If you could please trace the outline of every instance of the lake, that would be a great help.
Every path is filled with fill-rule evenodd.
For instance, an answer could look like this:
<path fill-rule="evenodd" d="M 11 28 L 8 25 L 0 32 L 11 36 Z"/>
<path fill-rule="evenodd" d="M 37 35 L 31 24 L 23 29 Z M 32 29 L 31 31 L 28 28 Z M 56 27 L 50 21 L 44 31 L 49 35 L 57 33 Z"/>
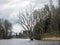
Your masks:
<path fill-rule="evenodd" d="M 9 39 L 5 40 L 0 40 L 0 45 L 59 45 L 60 43 L 60 41 L 43 41 L 37 40 L 31 41 L 28 39 Z"/>

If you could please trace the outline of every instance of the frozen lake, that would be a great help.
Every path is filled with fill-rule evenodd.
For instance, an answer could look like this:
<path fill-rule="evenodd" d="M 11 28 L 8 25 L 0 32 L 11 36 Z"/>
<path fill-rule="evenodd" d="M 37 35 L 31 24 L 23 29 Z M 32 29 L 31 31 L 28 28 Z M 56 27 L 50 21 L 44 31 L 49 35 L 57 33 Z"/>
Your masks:
<path fill-rule="evenodd" d="M 59 45 L 60 43 L 60 41 L 41 41 L 37 40 L 31 41 L 28 39 L 10 39 L 6 40 L 0 40 L 0 45 Z"/>

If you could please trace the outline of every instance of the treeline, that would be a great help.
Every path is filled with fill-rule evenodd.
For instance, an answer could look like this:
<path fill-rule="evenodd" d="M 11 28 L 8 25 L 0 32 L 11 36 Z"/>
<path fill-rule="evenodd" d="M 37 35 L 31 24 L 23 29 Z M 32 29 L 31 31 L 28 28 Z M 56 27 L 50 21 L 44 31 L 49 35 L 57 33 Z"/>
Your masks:
<path fill-rule="evenodd" d="M 51 36 L 49 37 L 54 36 L 58 36 L 59 38 L 60 34 L 60 0 L 58 0 L 58 7 L 55 7 L 52 2 L 52 0 L 50 0 L 50 7 L 49 5 L 45 5 L 44 8 L 40 9 L 35 9 L 32 7 L 29 12 L 27 10 L 23 13 L 19 15 L 19 21 L 18 21 L 20 25 L 25 29 L 23 30 L 27 30 L 28 31 L 27 34 L 29 38 L 40 39 L 45 36 Z"/>
<path fill-rule="evenodd" d="M 34 27 L 33 31 L 34 35 L 34 38 L 39 38 L 41 36 L 45 36 L 43 35 L 50 36 L 60 36 L 60 14 L 58 13 L 60 13 L 59 9 L 54 7 L 54 4 L 52 7 L 54 8 L 50 10 L 48 5 L 45 5 L 45 9 L 44 7 L 42 14 L 40 12 L 41 15 L 45 14 L 44 15 L 41 19 L 40 17 L 39 23 L 38 21 Z M 45 16 L 45 17 L 44 18 L 44 16 Z"/>
<path fill-rule="evenodd" d="M 41 10 L 40 11 L 39 15 L 43 16 L 42 15 L 44 16 L 41 18 L 40 17 L 39 23 L 38 21 L 34 27 L 33 32 L 34 35 L 32 36 L 36 39 L 42 39 L 40 38 L 45 36 L 49 37 L 53 37 L 51 36 L 55 37 L 58 36 L 56 37 L 60 37 L 60 7 L 59 9 L 60 5 L 60 1 L 59 3 L 59 6 L 58 7 L 54 7 L 54 6 L 51 2 L 53 1 L 51 0 L 50 4 L 50 8 L 49 5 L 45 5 L 45 7 Z M 60 0 L 58 0 L 59 2 Z M 37 12 L 39 12 L 38 10 Z"/>
<path fill-rule="evenodd" d="M 0 39 L 10 39 L 11 37 L 12 31 L 11 28 L 12 30 L 12 25 L 9 21 L 4 19 L 0 19 Z"/>

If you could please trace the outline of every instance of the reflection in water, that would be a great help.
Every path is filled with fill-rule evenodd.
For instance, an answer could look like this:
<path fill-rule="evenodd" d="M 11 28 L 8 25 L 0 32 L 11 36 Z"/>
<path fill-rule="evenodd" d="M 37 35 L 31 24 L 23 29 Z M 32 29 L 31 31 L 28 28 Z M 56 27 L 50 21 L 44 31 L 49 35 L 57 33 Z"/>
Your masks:
<path fill-rule="evenodd" d="M 33 44 L 36 45 L 59 45 L 60 41 L 37 41 Z"/>
<path fill-rule="evenodd" d="M 38 40 L 31 41 L 28 39 L 12 39 L 10 40 L 0 40 L 0 45 L 59 45 L 60 41 L 36 41 Z"/>

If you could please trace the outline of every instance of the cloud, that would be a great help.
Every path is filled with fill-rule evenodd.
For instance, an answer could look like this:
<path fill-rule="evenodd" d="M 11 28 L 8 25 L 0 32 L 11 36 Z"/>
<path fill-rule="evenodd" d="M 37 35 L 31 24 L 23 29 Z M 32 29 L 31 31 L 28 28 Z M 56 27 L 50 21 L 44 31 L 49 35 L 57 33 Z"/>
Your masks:
<path fill-rule="evenodd" d="M 5 4 L 0 3 L 0 8 L 1 10 L 8 9 L 8 8 L 21 8 L 29 4 L 29 1 L 23 1 L 23 0 L 11 0 L 8 2 L 8 0 L 5 1 L 1 1 L 1 2 L 4 2 Z M 7 2 L 8 2 L 8 3 Z"/>
<path fill-rule="evenodd" d="M 7 0 L 0 0 L 0 5 L 3 4 L 9 3 L 11 1 Z"/>
<path fill-rule="evenodd" d="M 23 30 L 23 28 L 18 24 L 14 24 L 13 27 L 12 31 L 13 30 L 15 32 L 19 32 Z"/>

